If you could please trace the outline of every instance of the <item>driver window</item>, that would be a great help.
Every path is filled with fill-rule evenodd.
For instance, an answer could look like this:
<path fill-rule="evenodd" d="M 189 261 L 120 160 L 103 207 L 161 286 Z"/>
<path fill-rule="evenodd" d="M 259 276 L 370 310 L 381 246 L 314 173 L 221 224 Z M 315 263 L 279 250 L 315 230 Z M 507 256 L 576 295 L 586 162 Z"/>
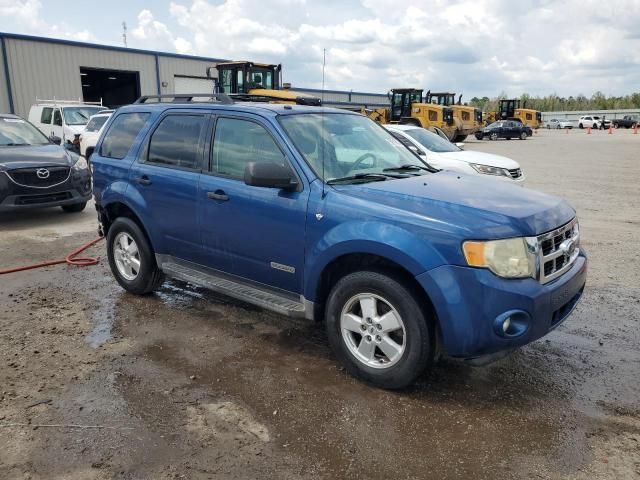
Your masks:
<path fill-rule="evenodd" d="M 264 127 L 254 122 L 245 120 L 229 118 L 220 118 L 216 123 L 212 153 L 211 170 L 214 174 L 240 179 L 244 179 L 244 172 L 246 165 L 250 162 L 268 162 L 286 165 L 286 158 L 275 142 L 273 138 Z"/>
<path fill-rule="evenodd" d="M 60 126 L 62 126 L 62 118 L 61 113 L 59 109 L 55 109 L 54 111 L 53 118 L 53 125 Z"/>

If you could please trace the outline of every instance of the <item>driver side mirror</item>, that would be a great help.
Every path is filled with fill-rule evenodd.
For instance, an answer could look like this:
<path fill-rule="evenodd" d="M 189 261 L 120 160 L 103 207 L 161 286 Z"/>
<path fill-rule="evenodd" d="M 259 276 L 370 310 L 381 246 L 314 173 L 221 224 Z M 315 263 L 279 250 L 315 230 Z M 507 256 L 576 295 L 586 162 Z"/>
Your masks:
<path fill-rule="evenodd" d="M 247 185 L 259 187 L 283 189 L 283 190 L 292 191 L 297 189 L 298 183 L 290 168 L 281 164 L 270 162 L 251 162 L 246 165 L 244 173 L 244 181 Z"/>
<path fill-rule="evenodd" d="M 53 143 L 57 145 L 61 145 L 62 140 L 61 137 L 55 136 L 56 135 L 51 135 L 49 138 L 49 140 Z"/>

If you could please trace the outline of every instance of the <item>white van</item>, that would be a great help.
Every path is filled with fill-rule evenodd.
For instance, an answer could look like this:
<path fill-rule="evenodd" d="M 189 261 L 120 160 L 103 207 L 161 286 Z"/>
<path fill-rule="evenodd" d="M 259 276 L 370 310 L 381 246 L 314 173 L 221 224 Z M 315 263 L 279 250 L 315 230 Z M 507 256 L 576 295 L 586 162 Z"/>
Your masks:
<path fill-rule="evenodd" d="M 37 100 L 37 103 L 30 108 L 28 120 L 49 138 L 57 137 L 61 139 L 61 143 L 72 143 L 76 134 L 81 134 L 90 117 L 107 108 L 100 104 L 102 103 L 52 100 Z"/>

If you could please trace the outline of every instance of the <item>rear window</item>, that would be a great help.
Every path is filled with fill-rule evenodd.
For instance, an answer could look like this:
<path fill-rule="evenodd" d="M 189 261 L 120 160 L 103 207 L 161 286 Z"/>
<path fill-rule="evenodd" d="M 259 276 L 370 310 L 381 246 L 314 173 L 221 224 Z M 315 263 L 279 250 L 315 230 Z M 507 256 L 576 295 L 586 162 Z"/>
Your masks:
<path fill-rule="evenodd" d="M 102 143 L 100 154 L 105 157 L 120 159 L 124 158 L 127 154 L 136 138 L 149 116 L 149 113 L 126 113 L 120 115 L 114 120 L 105 137 Z"/>
<path fill-rule="evenodd" d="M 51 123 L 52 113 L 53 109 L 49 107 L 46 107 L 42 110 L 40 122 L 45 124 L 49 124 Z"/>
<path fill-rule="evenodd" d="M 163 119 L 151 137 L 148 150 L 148 162 L 159 164 L 172 167 L 195 169 L 200 168 L 200 150 L 201 138 L 206 125 L 206 117 L 197 115 L 169 115 Z"/>

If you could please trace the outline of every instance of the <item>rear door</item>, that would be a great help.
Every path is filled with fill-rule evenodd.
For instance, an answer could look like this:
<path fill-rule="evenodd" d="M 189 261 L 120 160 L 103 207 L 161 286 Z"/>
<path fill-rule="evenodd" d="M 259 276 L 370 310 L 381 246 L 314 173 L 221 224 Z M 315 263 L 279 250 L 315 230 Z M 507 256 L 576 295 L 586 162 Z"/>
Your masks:
<path fill-rule="evenodd" d="M 202 262 L 197 212 L 199 179 L 203 163 L 205 136 L 210 116 L 205 112 L 179 109 L 166 112 L 156 123 L 145 139 L 137 162 L 132 166 L 130 176 L 130 188 L 136 188 L 146 203 L 145 213 L 150 216 L 155 229 L 154 247 L 157 253 L 167 254 L 193 262 Z"/>
<path fill-rule="evenodd" d="M 296 173 L 288 152 L 277 132 L 268 123 L 257 117 L 234 114 L 221 116 L 216 119 L 209 156 L 209 172 L 201 176 L 199 196 L 199 211 L 202 243 L 207 260 L 207 266 L 273 287 L 297 293 L 302 291 L 306 213 L 309 190 L 302 182 L 298 171 L 299 191 L 289 191 L 245 185 L 243 180 L 245 167 L 250 162 L 272 162 L 287 165 Z"/>

